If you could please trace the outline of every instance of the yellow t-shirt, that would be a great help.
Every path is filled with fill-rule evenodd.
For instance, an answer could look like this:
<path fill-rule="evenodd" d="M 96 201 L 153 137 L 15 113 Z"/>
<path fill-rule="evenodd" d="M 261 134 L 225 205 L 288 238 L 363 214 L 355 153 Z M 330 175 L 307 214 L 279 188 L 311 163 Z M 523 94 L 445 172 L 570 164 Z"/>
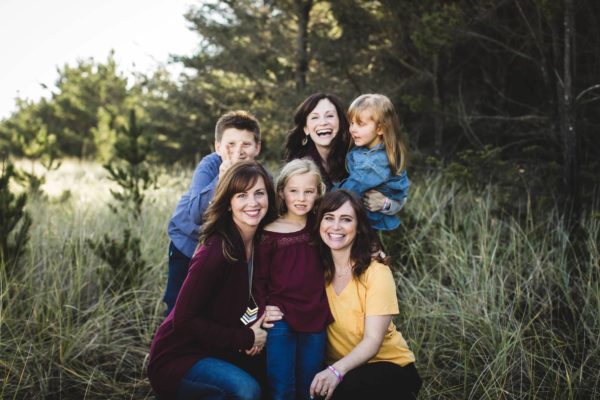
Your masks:
<path fill-rule="evenodd" d="M 328 343 L 326 357 L 327 362 L 331 364 L 347 355 L 364 337 L 365 316 L 388 315 L 394 315 L 399 313 L 395 283 L 389 267 L 376 261 L 373 261 L 360 278 L 353 278 L 338 296 L 330 283 L 326 286 L 326 292 L 330 308 L 335 321 L 327 327 Z M 391 321 L 378 352 L 369 362 L 387 361 L 403 366 L 415 361 L 415 357 L 409 349 L 405 340 Z"/>

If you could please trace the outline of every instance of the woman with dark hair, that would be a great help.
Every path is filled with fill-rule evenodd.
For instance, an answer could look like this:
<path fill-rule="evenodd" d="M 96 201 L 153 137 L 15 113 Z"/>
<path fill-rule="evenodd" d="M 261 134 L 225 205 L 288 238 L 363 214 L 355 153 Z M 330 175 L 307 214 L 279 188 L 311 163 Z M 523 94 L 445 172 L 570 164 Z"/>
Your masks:
<path fill-rule="evenodd" d="M 264 374 L 264 360 L 259 355 L 266 341 L 266 332 L 261 326 L 265 316 L 258 318 L 256 305 L 251 288 L 254 268 L 253 263 L 254 249 L 263 226 L 273 220 L 276 215 L 274 190 L 269 175 L 261 165 L 253 161 L 241 161 L 230 167 L 219 181 L 214 198 L 206 213 L 199 247 L 192 258 L 187 276 L 172 311 L 158 329 L 152 342 L 148 372 L 151 385 L 161 398 L 176 399 L 222 398 L 255 400 L 261 397 L 260 382 Z"/>
<path fill-rule="evenodd" d="M 350 143 L 349 123 L 341 102 L 336 96 L 324 93 L 315 93 L 306 98 L 297 108 L 294 115 L 294 127 L 288 132 L 285 145 L 285 158 L 286 162 L 299 158 L 309 157 L 316 163 L 320 170 L 327 187 L 330 188 L 332 183 L 340 181 L 346 176 L 345 159 Z"/>
<path fill-rule="evenodd" d="M 351 143 L 350 124 L 347 118 L 345 108 L 336 96 L 324 93 L 314 93 L 305 99 L 297 108 L 294 115 L 294 126 L 287 134 L 285 143 L 284 156 L 286 162 L 299 158 L 309 157 L 317 164 L 328 190 L 331 189 L 332 185 L 341 181 L 347 176 L 345 161 Z M 399 212 L 404 203 L 388 198 L 378 191 L 374 190 L 368 190 L 363 198 L 364 205 L 370 212 L 380 212 L 387 215 L 393 215 Z"/>
<path fill-rule="evenodd" d="M 326 357 L 328 366 L 314 377 L 310 390 L 311 396 L 323 396 L 327 399 L 353 399 L 376 398 L 415 399 L 421 385 L 421 380 L 414 365 L 415 359 L 405 340 L 392 322 L 392 316 L 399 313 L 395 282 L 390 269 L 383 260 L 372 256 L 379 253 L 380 247 L 376 234 L 371 230 L 369 220 L 356 195 L 345 190 L 338 190 L 327 194 L 323 197 L 317 215 L 318 243 L 325 270 L 326 292 L 331 311 L 335 320 L 327 329 L 328 343 Z"/>

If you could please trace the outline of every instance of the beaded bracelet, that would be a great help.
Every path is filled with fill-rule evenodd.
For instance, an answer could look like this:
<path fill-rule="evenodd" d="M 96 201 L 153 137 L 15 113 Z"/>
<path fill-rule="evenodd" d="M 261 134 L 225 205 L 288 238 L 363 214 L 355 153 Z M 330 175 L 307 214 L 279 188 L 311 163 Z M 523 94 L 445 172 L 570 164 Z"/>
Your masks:
<path fill-rule="evenodd" d="M 328 365 L 327 368 L 337 377 L 340 382 L 343 380 L 343 375 L 336 369 L 332 365 Z"/>

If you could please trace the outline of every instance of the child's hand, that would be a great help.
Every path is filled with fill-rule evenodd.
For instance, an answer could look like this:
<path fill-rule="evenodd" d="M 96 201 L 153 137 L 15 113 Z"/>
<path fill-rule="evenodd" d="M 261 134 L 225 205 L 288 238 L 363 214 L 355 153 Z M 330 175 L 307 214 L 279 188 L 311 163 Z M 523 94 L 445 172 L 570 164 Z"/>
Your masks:
<path fill-rule="evenodd" d="M 230 160 L 226 160 L 224 159 L 221 164 L 219 168 L 219 180 L 222 178 L 225 173 L 233 164 L 234 163 Z"/>
<path fill-rule="evenodd" d="M 263 323 L 262 326 L 264 328 L 269 328 L 273 327 L 273 322 L 279 321 L 283 318 L 283 314 L 279 308 L 280 307 L 269 305 L 268 304 L 265 308 L 265 312 L 264 314 L 265 318 Z"/>

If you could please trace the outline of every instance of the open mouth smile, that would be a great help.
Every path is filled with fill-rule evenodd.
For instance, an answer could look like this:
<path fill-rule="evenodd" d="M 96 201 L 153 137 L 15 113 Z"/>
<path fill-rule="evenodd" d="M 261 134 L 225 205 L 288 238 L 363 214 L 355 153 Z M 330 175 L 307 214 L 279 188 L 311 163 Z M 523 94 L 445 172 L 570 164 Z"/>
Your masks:
<path fill-rule="evenodd" d="M 318 136 L 325 136 L 330 135 L 334 132 L 333 131 L 332 129 L 319 129 L 315 131 Z"/>
<path fill-rule="evenodd" d="M 244 211 L 244 212 L 247 216 L 251 218 L 255 218 L 259 216 L 260 212 L 260 209 L 256 210 L 248 210 Z"/>

